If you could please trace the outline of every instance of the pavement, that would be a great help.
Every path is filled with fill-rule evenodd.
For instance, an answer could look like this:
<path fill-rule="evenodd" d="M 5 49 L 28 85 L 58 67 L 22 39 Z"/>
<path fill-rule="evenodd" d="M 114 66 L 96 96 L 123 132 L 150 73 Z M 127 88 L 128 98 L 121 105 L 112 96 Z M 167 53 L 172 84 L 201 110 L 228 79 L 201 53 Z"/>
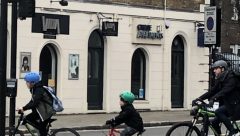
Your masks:
<path fill-rule="evenodd" d="M 52 129 L 66 127 L 75 129 L 76 130 L 93 130 L 106 128 L 105 124 L 106 120 L 110 119 L 119 114 L 117 113 L 90 113 L 86 114 L 59 114 L 52 117 L 57 119 L 58 120 L 52 123 Z M 173 124 L 177 122 L 185 121 L 189 121 L 193 118 L 190 115 L 188 110 L 184 110 L 180 111 L 150 111 L 140 112 L 141 117 L 142 116 L 144 124 L 145 127 L 162 126 L 172 125 Z M 6 122 L 8 122 L 8 118 L 7 117 Z M 5 125 L 8 126 L 8 123 Z"/>

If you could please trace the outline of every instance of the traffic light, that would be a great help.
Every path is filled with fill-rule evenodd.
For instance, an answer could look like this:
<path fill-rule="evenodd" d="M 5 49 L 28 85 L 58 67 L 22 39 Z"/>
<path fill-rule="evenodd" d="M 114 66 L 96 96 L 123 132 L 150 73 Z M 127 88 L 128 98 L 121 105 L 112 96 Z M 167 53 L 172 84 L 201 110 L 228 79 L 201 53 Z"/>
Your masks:
<path fill-rule="evenodd" d="M 27 17 L 33 17 L 35 13 L 35 0 L 19 0 L 19 4 L 18 17 L 22 19 L 25 19 Z"/>

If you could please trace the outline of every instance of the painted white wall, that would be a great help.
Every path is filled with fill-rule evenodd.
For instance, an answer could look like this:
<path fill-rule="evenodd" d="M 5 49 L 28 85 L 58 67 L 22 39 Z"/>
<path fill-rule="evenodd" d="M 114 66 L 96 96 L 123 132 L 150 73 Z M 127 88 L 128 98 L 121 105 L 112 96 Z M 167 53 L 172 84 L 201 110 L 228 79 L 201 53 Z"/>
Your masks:
<path fill-rule="evenodd" d="M 171 110 L 171 48 L 172 42 L 175 36 L 180 35 L 183 37 L 185 49 L 184 92 L 184 109 L 190 108 L 191 100 L 202 94 L 207 87 L 208 83 L 200 83 L 199 80 L 208 80 L 208 75 L 203 73 L 208 71 L 208 67 L 199 65 L 199 63 L 208 63 L 208 57 L 203 55 L 208 55 L 208 49 L 197 47 L 197 38 L 194 21 L 203 21 L 203 14 L 195 12 L 183 12 L 167 11 L 166 18 L 170 21 L 170 25 L 169 29 L 163 30 L 164 34 L 163 45 L 144 45 L 132 44 L 132 18 L 147 18 L 155 17 L 151 20 L 163 20 L 163 10 L 147 9 L 128 7 L 113 5 L 102 5 L 86 3 L 70 2 L 68 7 L 61 7 L 57 2 L 50 4 L 49 0 L 41 0 L 41 2 L 37 1 L 37 7 L 36 12 L 52 14 L 61 14 L 70 16 L 70 31 L 69 35 L 57 35 L 57 39 L 51 40 L 47 39 L 43 39 L 43 34 L 37 33 L 31 33 L 31 18 L 23 21 L 18 21 L 18 38 L 17 61 L 17 78 L 19 78 L 18 87 L 17 107 L 22 106 L 30 100 L 30 95 L 24 81 L 19 77 L 20 63 L 20 52 L 31 52 L 32 59 L 31 64 L 32 71 L 39 71 L 39 61 L 42 48 L 48 43 L 52 43 L 56 45 L 58 60 L 58 94 L 63 102 L 65 109 L 63 113 L 84 113 L 93 112 L 87 110 L 87 68 L 88 46 L 88 39 L 92 31 L 98 27 L 98 21 L 96 13 L 100 12 L 109 17 L 111 13 L 120 18 L 119 23 L 119 31 L 117 37 L 104 37 L 105 44 L 104 65 L 103 111 L 112 112 L 119 111 L 119 98 L 118 94 L 123 90 L 131 90 L 131 62 L 134 51 L 138 48 L 142 48 L 146 55 L 147 60 L 146 79 L 146 101 L 135 101 L 134 106 L 139 109 L 164 110 Z M 79 80 L 68 80 L 68 60 L 69 54 L 75 54 L 79 54 L 80 59 L 79 68 Z M 61 9 L 58 11 L 48 11 L 43 8 L 52 8 Z M 67 8 L 70 11 L 62 11 Z"/>

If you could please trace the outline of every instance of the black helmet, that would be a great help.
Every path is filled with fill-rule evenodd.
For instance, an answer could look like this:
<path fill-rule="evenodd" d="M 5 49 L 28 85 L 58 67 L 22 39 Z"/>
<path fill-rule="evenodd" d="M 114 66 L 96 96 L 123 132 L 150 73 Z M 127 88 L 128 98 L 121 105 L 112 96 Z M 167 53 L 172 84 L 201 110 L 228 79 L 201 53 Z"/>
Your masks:
<path fill-rule="evenodd" d="M 228 65 L 226 61 L 222 60 L 217 60 L 219 61 L 215 61 L 212 65 L 212 68 L 218 68 L 218 67 L 226 69 L 228 68 Z"/>

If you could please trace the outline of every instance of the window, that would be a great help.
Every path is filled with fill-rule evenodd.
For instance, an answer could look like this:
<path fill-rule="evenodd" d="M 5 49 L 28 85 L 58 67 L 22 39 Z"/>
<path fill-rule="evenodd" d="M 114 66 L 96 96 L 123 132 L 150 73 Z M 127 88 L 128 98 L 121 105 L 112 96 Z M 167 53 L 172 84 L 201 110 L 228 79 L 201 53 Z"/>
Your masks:
<path fill-rule="evenodd" d="M 240 45 L 236 45 L 238 44 L 234 45 L 230 45 L 231 52 L 238 55 L 239 57 L 240 55 Z"/>
<path fill-rule="evenodd" d="M 141 49 L 138 49 L 134 52 L 132 60 L 131 75 L 131 89 L 132 93 L 136 96 L 136 99 L 143 100 L 145 99 L 145 87 L 146 69 L 146 59 L 144 53 Z"/>

